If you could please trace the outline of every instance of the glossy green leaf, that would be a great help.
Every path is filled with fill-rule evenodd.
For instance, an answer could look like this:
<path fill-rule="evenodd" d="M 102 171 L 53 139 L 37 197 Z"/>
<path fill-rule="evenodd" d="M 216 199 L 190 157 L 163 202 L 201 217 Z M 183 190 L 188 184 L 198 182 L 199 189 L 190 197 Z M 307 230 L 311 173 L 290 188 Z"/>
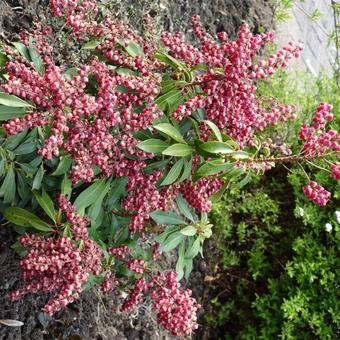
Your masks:
<path fill-rule="evenodd" d="M 27 46 L 20 42 L 12 42 L 13 45 L 22 57 L 24 57 L 27 61 L 31 62 L 31 59 L 29 51 L 27 47 Z"/>
<path fill-rule="evenodd" d="M 194 150 L 191 146 L 189 146 L 186 144 L 181 144 L 177 143 L 172 145 L 163 151 L 162 154 L 165 155 L 179 157 L 184 157 L 192 154 Z"/>
<path fill-rule="evenodd" d="M 165 134 L 170 137 L 176 141 L 180 143 L 186 144 L 186 142 L 182 136 L 179 130 L 178 131 L 175 127 L 168 123 L 160 123 L 162 124 L 155 125 L 154 128 L 159 131 Z"/>
<path fill-rule="evenodd" d="M 155 237 L 155 241 L 159 243 L 163 243 L 168 236 L 173 233 L 180 230 L 178 226 L 168 226 L 165 231 L 159 235 Z"/>
<path fill-rule="evenodd" d="M 220 154 L 218 153 L 225 154 L 230 154 L 234 152 L 234 151 L 228 144 L 221 142 L 213 141 L 209 141 L 200 145 L 199 148 L 207 152 L 215 154 Z"/>
<path fill-rule="evenodd" d="M 146 152 L 154 153 L 155 154 L 159 154 L 163 152 L 168 146 L 169 148 L 169 144 L 161 140 L 157 139 L 149 139 L 147 140 L 140 142 L 142 143 L 137 144 L 137 147 Z"/>
<path fill-rule="evenodd" d="M 0 121 L 5 121 L 13 118 L 17 118 L 22 116 L 26 113 L 26 109 L 19 107 L 11 107 L 3 105 L 0 105 Z"/>
<path fill-rule="evenodd" d="M 176 90 L 172 90 L 158 97 L 155 101 L 155 102 L 162 111 L 165 111 L 168 107 L 169 109 L 169 105 L 173 105 L 173 103 L 180 103 L 183 99 L 183 97 L 180 90 L 174 89 Z"/>
<path fill-rule="evenodd" d="M 33 191 L 33 193 L 36 199 L 41 207 L 50 218 L 56 223 L 56 218 L 55 220 L 56 215 L 56 211 L 54 207 L 54 204 L 52 200 L 47 193 L 43 189 L 42 194 L 41 194 L 36 191 Z"/>
<path fill-rule="evenodd" d="M 14 135 L 8 137 L 3 145 L 4 148 L 9 150 L 12 151 L 23 141 L 27 134 L 27 130 L 26 130 Z"/>
<path fill-rule="evenodd" d="M 37 230 L 42 231 L 49 232 L 47 231 L 52 231 L 52 227 L 42 220 L 39 217 L 32 213 L 26 210 L 21 208 L 13 207 L 14 208 L 9 208 L 5 210 L 4 216 L 7 220 L 16 225 L 22 227 L 27 227 L 27 228 L 31 227 Z"/>
<path fill-rule="evenodd" d="M 42 185 L 42 181 L 44 174 L 45 171 L 44 170 L 43 165 L 41 165 L 38 170 L 34 178 L 32 186 L 32 190 L 40 190 L 40 189 Z"/>
<path fill-rule="evenodd" d="M 186 260 L 187 259 L 191 259 L 197 256 L 200 251 L 201 247 L 201 241 L 200 237 L 197 237 L 190 248 L 187 251 L 185 255 Z"/>
<path fill-rule="evenodd" d="M 175 233 L 170 234 L 166 239 L 161 245 L 160 250 L 163 252 L 167 252 L 175 248 L 184 240 L 185 236 L 179 232 L 175 232 Z"/>
<path fill-rule="evenodd" d="M 133 41 L 130 41 L 127 47 L 125 47 L 125 49 L 132 57 L 139 56 L 144 56 L 144 54 L 143 50 L 140 46 L 140 45 Z"/>
<path fill-rule="evenodd" d="M 224 160 L 211 160 L 213 161 L 208 161 L 199 166 L 195 173 L 194 178 L 197 179 L 202 177 L 209 176 L 222 172 L 230 171 L 235 165 L 235 163 L 226 163 L 222 161 Z"/>
<path fill-rule="evenodd" d="M 193 222 L 195 221 L 192 211 L 188 203 L 183 197 L 182 195 L 178 195 L 176 198 L 176 203 L 179 210 L 184 216 Z"/>
<path fill-rule="evenodd" d="M 160 185 L 162 186 L 167 185 L 169 185 L 175 182 L 178 178 L 181 173 L 184 163 L 182 158 L 173 165 Z"/>
<path fill-rule="evenodd" d="M 35 70 L 42 76 L 44 74 L 45 70 L 43 61 L 38 51 L 34 48 L 32 44 L 30 44 L 29 48 L 28 48 L 30 56 L 31 59 L 34 65 Z"/>
<path fill-rule="evenodd" d="M 60 156 L 60 160 L 56 170 L 52 173 L 53 176 L 57 176 L 65 174 L 70 168 L 72 164 L 72 159 L 70 155 Z"/>
<path fill-rule="evenodd" d="M 203 120 L 204 123 L 208 125 L 213 132 L 215 136 L 219 142 L 223 142 L 221 133 L 218 127 L 211 121 L 207 120 Z"/>
<path fill-rule="evenodd" d="M 249 154 L 247 152 L 243 151 L 237 151 L 235 152 L 234 152 L 231 154 L 234 159 L 238 160 L 243 159 L 247 159 L 249 158 Z"/>
<path fill-rule="evenodd" d="M 75 209 L 79 211 L 80 210 L 84 209 L 96 202 L 98 196 L 102 194 L 103 192 L 107 193 L 109 189 L 110 185 L 110 180 L 106 181 L 106 179 L 100 179 L 93 183 L 78 196 L 74 203 Z"/>
<path fill-rule="evenodd" d="M 143 170 L 144 173 L 148 173 L 152 172 L 157 169 L 162 169 L 170 162 L 170 158 L 163 160 L 148 164 Z"/>
<path fill-rule="evenodd" d="M 182 218 L 175 213 L 171 211 L 165 212 L 161 210 L 157 210 L 150 213 L 150 217 L 157 223 L 159 224 L 170 225 L 176 225 L 183 224 L 185 225 L 186 223 Z"/>
<path fill-rule="evenodd" d="M 70 179 L 69 180 L 68 176 L 66 172 L 64 175 L 64 177 L 61 183 L 61 193 L 68 197 L 70 197 L 72 192 L 72 183 Z"/>
<path fill-rule="evenodd" d="M 34 152 L 37 148 L 37 144 L 31 140 L 26 140 L 26 141 L 18 146 L 13 152 L 16 155 L 23 155 L 28 154 Z"/>
<path fill-rule="evenodd" d="M 3 202 L 6 203 L 11 203 L 14 201 L 16 192 L 16 188 L 15 173 L 13 164 L 10 164 L 9 168 L 5 177 L 2 185 L 0 189 L 0 196 L 3 196 L 4 198 Z"/>
<path fill-rule="evenodd" d="M 181 233 L 186 236 L 192 236 L 196 235 L 197 231 L 197 229 L 193 226 L 189 226 L 185 227 L 186 228 L 180 230 L 180 234 Z"/>
<path fill-rule="evenodd" d="M 23 108 L 24 107 L 33 107 L 32 105 L 21 99 L 13 95 L 8 94 L 6 93 L 0 92 L 0 104 L 5 106 L 12 107 L 19 107 Z"/>
<path fill-rule="evenodd" d="M 9 59 L 8 58 L 6 54 L 0 52 L 0 68 L 4 67 Z"/>
<path fill-rule="evenodd" d="M 185 259 L 184 266 L 185 264 L 185 279 L 188 280 L 193 268 L 193 259 Z"/>
<path fill-rule="evenodd" d="M 91 40 L 87 42 L 82 46 L 83 51 L 84 50 L 92 50 L 96 49 L 96 48 L 100 43 L 100 41 L 96 40 Z"/>
<path fill-rule="evenodd" d="M 189 178 L 191 174 L 192 168 L 192 158 L 188 161 L 184 158 L 183 172 L 179 179 L 176 183 L 178 184 Z"/>

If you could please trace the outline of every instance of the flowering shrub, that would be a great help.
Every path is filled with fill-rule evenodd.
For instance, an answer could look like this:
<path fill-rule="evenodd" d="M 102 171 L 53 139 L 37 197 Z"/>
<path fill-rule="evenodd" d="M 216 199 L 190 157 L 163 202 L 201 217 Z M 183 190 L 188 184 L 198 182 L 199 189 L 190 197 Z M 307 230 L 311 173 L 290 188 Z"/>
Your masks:
<path fill-rule="evenodd" d="M 251 175 L 270 169 L 277 163 L 297 162 L 336 155 L 339 151 L 339 135 L 334 130 L 327 130 L 326 123 L 333 118 L 330 105 L 321 103 L 312 122 L 301 127 L 300 137 L 304 144 L 298 154 L 292 154 L 291 150 L 267 143 L 261 136 L 262 129 L 296 117 L 293 106 L 256 97 L 256 85 L 258 80 L 269 76 L 301 52 L 303 46 L 292 42 L 267 59 L 260 56 L 261 48 L 275 39 L 272 34 L 252 34 L 247 24 L 242 26 L 234 42 L 222 31 L 216 40 L 206 32 L 197 16 L 193 17 L 193 29 L 201 46 L 197 47 L 184 42 L 181 34 L 165 32 L 160 36 L 161 44 L 147 34 L 143 37 L 109 14 L 101 11 L 95 1 L 51 0 L 51 12 L 61 21 L 61 28 L 70 31 L 68 39 L 73 39 L 92 56 L 77 65 L 58 65 L 54 60 L 53 48 L 54 34 L 50 27 L 20 34 L 21 42 L 4 45 L 0 60 L 2 67 L 0 119 L 6 121 L 2 128 L 0 173 L 3 179 L 0 192 L 5 204 L 2 208 L 7 220 L 18 226 L 29 228 L 19 242 L 28 250 L 21 261 L 25 285 L 11 293 L 13 299 L 19 298 L 27 292 L 47 291 L 58 293 L 44 308 L 45 312 L 52 314 L 79 296 L 85 282 L 98 283 L 104 292 L 114 289 L 128 289 L 129 293 L 121 308 L 126 313 L 149 298 L 161 324 L 174 335 L 185 336 L 197 328 L 196 312 L 199 307 L 189 290 L 180 290 L 178 279 L 189 276 L 194 258 L 202 251 L 203 241 L 213 233 L 207 216 L 212 204 L 210 197 L 217 199 L 223 195 L 232 181 L 242 186 L 251 180 Z M 162 273 L 156 262 L 159 254 L 178 248 L 177 272 Z M 310 184 L 314 190 L 305 189 L 306 195 L 323 206 L 330 197 L 325 189 Z M 32 228 L 41 231 L 39 235 L 31 234 Z M 53 199 L 58 201 L 59 209 L 54 206 Z M 33 214 L 35 209 L 41 217 Z"/>

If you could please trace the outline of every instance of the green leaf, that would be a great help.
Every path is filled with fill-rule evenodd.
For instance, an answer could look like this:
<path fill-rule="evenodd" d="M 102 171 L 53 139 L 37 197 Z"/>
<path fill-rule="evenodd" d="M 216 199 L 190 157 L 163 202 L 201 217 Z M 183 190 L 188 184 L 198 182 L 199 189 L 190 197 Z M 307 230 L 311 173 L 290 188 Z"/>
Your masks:
<path fill-rule="evenodd" d="M 34 48 L 32 44 L 30 44 L 29 48 L 28 48 L 31 59 L 34 65 L 35 70 L 39 73 L 40 76 L 44 75 L 45 70 L 44 66 L 43 61 L 38 51 Z"/>
<path fill-rule="evenodd" d="M 192 272 L 193 266 L 193 259 L 185 259 L 184 266 L 185 264 L 185 279 L 188 280 L 191 272 Z"/>
<path fill-rule="evenodd" d="M 158 97 L 155 101 L 155 102 L 162 111 L 165 111 L 168 107 L 169 105 L 173 107 L 174 103 L 178 103 L 177 106 L 183 99 L 183 95 L 182 97 L 181 91 L 177 90 L 172 90 Z"/>
<path fill-rule="evenodd" d="M 3 196 L 4 198 L 3 202 L 6 203 L 11 203 L 13 202 L 15 198 L 16 188 L 15 173 L 13 164 L 11 163 L 9 167 L 8 171 L 5 177 L 2 185 L 0 189 L 0 196 Z"/>
<path fill-rule="evenodd" d="M 9 59 L 8 58 L 6 54 L 0 52 L 0 68 L 4 67 Z"/>
<path fill-rule="evenodd" d="M 105 202 L 105 204 L 108 210 L 113 210 L 116 203 L 126 192 L 126 185 L 128 181 L 128 177 L 122 177 L 120 178 L 116 178 L 112 184 L 111 189 L 108 193 L 107 198 Z"/>
<path fill-rule="evenodd" d="M 186 68 L 183 62 L 180 61 L 167 54 L 163 52 L 156 52 L 155 54 L 155 58 L 164 63 L 176 69 L 182 69 Z"/>
<path fill-rule="evenodd" d="M 174 164 L 160 185 L 162 186 L 167 185 L 169 185 L 175 182 L 179 176 L 182 170 L 184 164 L 183 159 L 180 159 Z"/>
<path fill-rule="evenodd" d="M 217 160 L 208 161 L 202 164 L 196 171 L 193 178 L 197 179 L 203 177 L 210 176 L 220 172 L 224 172 L 229 171 L 235 166 L 235 163 L 226 163 L 219 159 Z"/>
<path fill-rule="evenodd" d="M 200 237 L 197 237 L 193 243 L 191 247 L 191 248 L 188 249 L 185 255 L 186 260 L 187 259 L 191 259 L 197 256 L 201 248 L 201 241 Z"/>
<path fill-rule="evenodd" d="M 218 127 L 211 121 L 207 120 L 203 120 L 204 123 L 208 125 L 215 135 L 217 139 L 219 142 L 223 142 L 221 133 Z"/>
<path fill-rule="evenodd" d="M 32 190 L 40 190 L 42 184 L 42 180 L 44 175 L 45 170 L 44 172 L 43 163 L 39 168 L 34 178 L 32 186 Z"/>
<path fill-rule="evenodd" d="M 95 182 L 82 192 L 77 198 L 74 203 L 75 209 L 78 211 L 82 210 L 86 208 L 96 202 L 98 196 L 105 192 L 105 195 L 108 191 L 110 186 L 110 180 L 106 181 L 106 179 L 100 179 Z"/>
<path fill-rule="evenodd" d="M 91 40 L 87 42 L 82 46 L 82 48 L 80 49 L 87 50 L 92 50 L 96 49 L 96 48 L 100 43 L 100 41 L 96 40 Z"/>
<path fill-rule="evenodd" d="M 186 142 L 179 132 L 175 127 L 168 123 L 160 123 L 162 124 L 155 125 L 154 128 L 159 131 L 165 134 L 170 137 L 176 141 L 180 143 L 186 144 Z"/>
<path fill-rule="evenodd" d="M 14 224 L 18 226 L 25 227 L 32 227 L 36 229 L 36 230 L 48 232 L 48 231 L 52 231 L 52 227 L 42 220 L 37 216 L 30 212 L 26 210 L 21 208 L 13 207 L 14 208 L 9 208 L 5 210 L 4 217 L 9 221 Z"/>
<path fill-rule="evenodd" d="M 65 174 L 70 168 L 72 163 L 72 159 L 70 155 L 60 156 L 60 161 L 58 165 L 56 170 L 50 175 L 54 176 L 57 176 Z"/>
<path fill-rule="evenodd" d="M 2 177 L 4 173 L 5 166 L 5 162 L 4 159 L 0 159 L 0 177 Z"/>
<path fill-rule="evenodd" d="M 16 96 L 1 92 L 0 93 L 0 104 L 5 106 L 14 107 L 33 107 L 32 105 L 17 97 Z"/>
<path fill-rule="evenodd" d="M 184 161 L 183 172 L 181 176 L 177 182 L 176 183 L 178 184 L 189 178 L 191 174 L 192 166 L 192 158 L 190 158 L 190 161 L 188 161 L 184 158 L 183 157 Z"/>
<path fill-rule="evenodd" d="M 130 69 L 124 68 L 117 68 L 116 70 L 117 74 L 122 75 L 136 75 L 136 72 Z"/>
<path fill-rule="evenodd" d="M 2 105 L 0 105 L 0 121 L 5 121 L 13 118 L 17 118 L 22 116 L 26 113 L 26 109 L 22 108 L 14 107 L 10 107 Z"/>
<path fill-rule="evenodd" d="M 154 153 L 155 154 L 159 154 L 163 152 L 169 145 L 165 142 L 161 140 L 157 139 L 149 139 L 137 144 L 137 147 L 146 152 Z"/>
<path fill-rule="evenodd" d="M 233 158 L 237 160 L 242 159 L 247 159 L 249 158 L 249 154 L 247 152 L 243 151 L 237 151 L 235 152 L 234 152 L 231 154 Z"/>
<path fill-rule="evenodd" d="M 180 234 L 181 233 L 186 236 L 193 236 L 197 233 L 197 229 L 193 226 L 189 226 L 185 227 L 186 228 L 180 230 Z"/>
<path fill-rule="evenodd" d="M 31 153 L 37 149 L 37 143 L 30 140 L 26 140 L 26 141 L 18 146 L 13 152 L 16 155 L 23 155 Z"/>
<path fill-rule="evenodd" d="M 155 237 L 155 241 L 159 243 L 163 243 L 168 236 L 172 233 L 173 233 L 180 230 L 178 226 L 169 226 L 171 227 L 167 227 L 165 231 L 159 235 Z"/>
<path fill-rule="evenodd" d="M 185 251 L 185 241 L 183 241 L 180 245 L 179 249 L 178 250 L 178 259 L 176 265 L 176 272 L 178 273 L 178 277 L 177 280 L 180 281 L 184 275 L 184 271 L 185 261 L 184 257 Z"/>
<path fill-rule="evenodd" d="M 167 252 L 175 248 L 184 240 L 185 236 L 179 232 L 175 232 L 175 233 L 170 234 L 166 239 L 161 245 L 160 250 L 163 252 Z"/>
<path fill-rule="evenodd" d="M 136 42 L 132 41 L 131 40 L 126 48 L 125 46 L 125 50 L 133 57 L 138 56 L 144 56 L 144 53 L 142 49 Z"/>
<path fill-rule="evenodd" d="M 230 154 L 234 152 L 234 151 L 228 144 L 221 142 L 212 141 L 208 141 L 200 145 L 199 148 L 207 152 L 215 154 L 221 153 L 224 154 Z"/>
<path fill-rule="evenodd" d="M 29 187 L 25 181 L 23 176 L 18 172 L 17 173 L 17 190 L 20 197 L 22 201 L 25 201 L 30 195 L 31 197 L 31 191 Z"/>
<path fill-rule="evenodd" d="M 182 195 L 178 195 L 176 198 L 176 200 L 177 206 L 180 212 L 187 218 L 193 222 L 195 222 L 195 220 L 193 214 L 189 205 Z"/>
<path fill-rule="evenodd" d="M 72 192 L 72 183 L 70 179 L 69 180 L 68 176 L 66 172 L 64 175 L 64 177 L 61 183 L 61 193 L 68 197 L 70 197 Z"/>
<path fill-rule="evenodd" d="M 172 145 L 163 151 L 162 154 L 165 155 L 179 157 L 184 157 L 192 154 L 194 150 L 192 147 L 185 144 L 181 144 L 177 143 Z"/>
<path fill-rule="evenodd" d="M 152 172 L 157 169 L 162 169 L 169 163 L 170 159 L 170 158 L 163 160 L 148 164 L 143 170 L 144 173 L 148 173 Z"/>
<path fill-rule="evenodd" d="M 186 224 L 186 222 L 179 216 L 175 213 L 171 211 L 165 212 L 161 210 L 157 210 L 150 213 L 150 217 L 157 223 L 159 224 L 170 225 Z"/>
<path fill-rule="evenodd" d="M 31 62 L 31 59 L 29 51 L 27 47 L 22 43 L 18 42 L 14 42 L 12 43 L 15 48 L 16 48 L 20 55 L 26 59 L 27 61 Z"/>
<path fill-rule="evenodd" d="M 65 73 L 64 71 L 63 77 L 64 75 L 64 78 L 68 80 L 72 80 L 73 77 L 78 74 L 78 69 L 76 67 L 72 67 L 72 68 L 67 69 Z"/>
<path fill-rule="evenodd" d="M 56 215 L 56 211 L 54 207 L 54 204 L 52 200 L 47 193 L 43 189 L 41 196 L 37 191 L 33 191 L 33 193 L 36 199 L 41 207 L 50 218 L 56 223 L 56 218 L 55 220 Z"/>
<path fill-rule="evenodd" d="M 251 172 L 248 172 L 246 176 L 236 185 L 240 188 L 242 188 L 243 187 L 251 181 L 252 176 Z"/>
<path fill-rule="evenodd" d="M 9 150 L 11 151 L 13 150 L 23 141 L 27 134 L 27 130 L 25 130 L 15 135 L 10 136 L 8 137 L 3 145 L 4 148 Z"/>

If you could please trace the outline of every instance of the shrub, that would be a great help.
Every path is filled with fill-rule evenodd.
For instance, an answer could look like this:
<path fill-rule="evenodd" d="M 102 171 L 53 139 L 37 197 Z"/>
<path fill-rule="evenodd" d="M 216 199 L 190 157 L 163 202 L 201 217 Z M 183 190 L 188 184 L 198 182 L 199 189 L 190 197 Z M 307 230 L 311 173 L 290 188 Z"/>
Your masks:
<path fill-rule="evenodd" d="M 11 293 L 13 300 L 29 292 L 45 291 L 56 294 L 43 309 L 50 315 L 77 298 L 84 286 L 99 283 L 103 291 L 120 288 L 129 291 L 121 309 L 127 312 L 146 299 L 150 300 L 160 323 L 174 335 L 185 336 L 197 328 L 195 311 L 200 307 L 192 297 L 189 290 L 181 290 L 176 280 L 190 274 L 193 260 L 202 250 L 203 241 L 213 233 L 207 215 L 212 205 L 210 197 L 219 198 L 233 181 L 241 187 L 250 181 L 252 174 L 264 172 L 279 162 L 298 162 L 334 156 L 339 152 L 338 133 L 325 127 L 333 118 L 331 105 L 321 102 L 311 122 L 307 122 L 299 129 L 303 147 L 298 154 L 262 139 L 260 133 L 265 127 L 296 118 L 293 107 L 274 100 L 265 101 L 256 96 L 256 82 L 267 77 L 299 55 L 303 46 L 292 42 L 265 60 L 260 57 L 260 48 L 273 41 L 273 34 L 251 34 L 248 25 L 242 25 L 236 41 L 231 41 L 224 32 L 219 33 L 217 41 L 203 29 L 199 17 L 193 17 L 193 29 L 201 47 L 196 47 L 183 41 L 181 34 L 164 32 L 158 41 L 153 38 L 151 21 L 147 18 L 147 33 L 143 37 L 115 18 L 94 0 L 75 1 L 51 0 L 50 5 L 61 37 L 74 42 L 73 49 L 79 49 L 72 65 L 56 63 L 54 56 L 55 34 L 52 27 L 37 27 L 33 31 L 20 33 L 21 41 L 4 46 L 1 55 L 2 76 L 0 98 L 1 119 L 6 121 L 1 130 L 1 181 L 0 194 L 3 198 L 2 210 L 6 219 L 18 227 L 26 228 L 19 240 L 25 250 L 21 263 L 25 284 Z M 178 248 L 176 271 L 163 273 L 155 261 L 161 252 L 171 251 Z M 330 194 L 313 182 L 305 190 L 311 200 L 322 206 L 330 199 Z M 264 246 L 260 244 L 256 247 L 259 259 Z M 253 258 L 253 267 L 258 267 L 258 259 Z"/>
<path fill-rule="evenodd" d="M 227 273 L 238 273 L 239 279 L 230 279 L 228 293 L 221 294 L 224 290 L 223 282 L 216 298 L 212 302 L 218 308 L 207 317 L 211 324 L 219 326 L 226 333 L 225 338 L 247 339 L 251 338 L 270 339 L 278 337 L 285 339 L 332 339 L 337 337 L 339 326 L 338 310 L 339 306 L 336 289 L 339 276 L 339 261 L 336 254 L 339 243 L 339 184 L 322 169 L 322 162 L 305 165 L 305 170 L 298 166 L 291 167 L 289 172 L 279 168 L 266 174 L 265 178 L 252 183 L 240 194 L 238 187 L 231 191 L 232 195 L 225 196 L 224 201 L 213 205 L 211 219 L 216 228 L 214 233 L 222 260 L 223 270 Z M 293 101 L 300 105 L 302 117 L 309 114 L 309 110 L 317 105 L 317 100 L 330 100 L 335 103 L 335 112 L 339 111 L 336 81 L 321 75 L 308 96 L 301 96 L 301 87 L 295 88 L 285 73 L 275 76 L 272 82 L 259 84 L 259 93 L 265 95 L 269 90 L 279 98 Z M 334 201 L 322 209 L 306 200 L 300 189 L 304 181 L 305 171 L 332 190 Z M 288 136 L 286 143 L 296 143 L 296 139 Z M 294 125 L 290 129 L 297 130 L 298 126 Z M 283 133 L 278 129 L 277 134 Z"/>

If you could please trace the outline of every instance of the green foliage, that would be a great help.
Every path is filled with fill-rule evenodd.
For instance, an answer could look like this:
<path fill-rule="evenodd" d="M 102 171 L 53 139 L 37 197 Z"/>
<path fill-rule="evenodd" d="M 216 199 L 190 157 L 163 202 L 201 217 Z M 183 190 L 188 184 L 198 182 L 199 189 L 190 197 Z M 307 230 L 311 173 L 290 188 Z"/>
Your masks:
<path fill-rule="evenodd" d="M 218 250 L 216 261 L 224 278 L 220 283 L 220 287 L 212 301 L 213 311 L 206 317 L 212 326 L 221 330 L 219 338 L 228 339 L 334 339 L 338 337 L 340 326 L 340 306 L 338 292 L 340 272 L 340 261 L 338 255 L 340 235 L 339 207 L 340 189 L 337 181 L 331 178 L 329 173 L 321 169 L 329 166 L 320 160 L 311 164 L 306 164 L 305 171 L 320 184 L 327 187 L 332 194 L 331 202 L 326 206 L 321 208 L 309 201 L 300 190 L 307 181 L 304 171 L 297 164 L 288 172 L 282 167 L 273 170 L 260 180 L 257 176 L 243 193 L 235 184 L 221 201 L 214 204 L 210 219 L 214 225 L 214 235 Z M 296 84 L 284 71 L 273 77 L 271 82 L 261 82 L 259 88 L 259 94 L 265 96 L 274 96 L 286 103 L 297 103 L 299 112 L 297 122 L 292 122 L 285 131 L 278 127 L 267 135 L 274 139 L 284 141 L 298 149 L 298 142 L 293 137 L 302 121 L 308 120 L 319 101 L 332 102 L 334 106 L 335 119 L 331 124 L 336 129 L 339 125 L 340 100 L 336 80 L 322 75 L 313 83 L 308 75 L 303 75 Z M 311 85 L 308 95 L 302 95 L 304 81 Z"/>

